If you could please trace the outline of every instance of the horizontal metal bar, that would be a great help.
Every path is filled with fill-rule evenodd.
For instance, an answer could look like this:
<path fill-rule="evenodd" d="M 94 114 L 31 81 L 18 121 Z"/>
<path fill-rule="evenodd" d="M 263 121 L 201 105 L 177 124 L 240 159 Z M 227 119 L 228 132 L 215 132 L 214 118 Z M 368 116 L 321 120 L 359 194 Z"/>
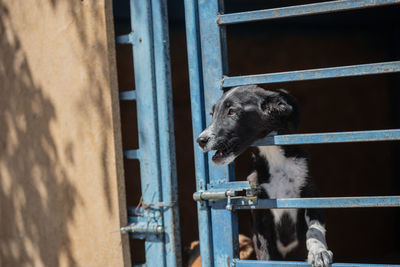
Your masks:
<path fill-rule="evenodd" d="M 281 82 L 287 82 L 333 78 L 368 75 L 400 72 L 400 61 L 395 61 L 391 62 L 378 63 L 370 64 L 366 64 L 346 66 L 326 68 L 315 69 L 295 71 L 253 75 L 237 76 L 230 77 L 226 76 L 223 77 L 222 82 L 223 87 L 230 87 L 243 85 L 276 83 Z"/>
<path fill-rule="evenodd" d="M 385 141 L 400 140 L 400 129 L 393 129 L 389 130 L 378 130 L 364 131 L 342 132 L 326 133 L 304 134 L 277 135 L 269 136 L 265 138 L 254 143 L 253 146 L 285 145 L 304 144 L 336 143 L 355 142 Z"/>
<path fill-rule="evenodd" d="M 119 99 L 122 100 L 136 100 L 136 92 L 135 90 L 132 90 L 128 91 L 124 91 L 119 93 Z"/>
<path fill-rule="evenodd" d="M 282 199 L 258 199 L 254 205 L 244 205 L 236 204 L 232 199 L 232 207 L 234 210 L 247 209 L 277 209 L 300 208 L 355 208 L 388 207 L 400 207 L 400 196 L 378 196 L 376 197 L 342 197 L 320 198 L 304 198 Z"/>
<path fill-rule="evenodd" d="M 128 159 L 139 159 L 139 151 L 140 153 L 139 149 L 135 149 L 137 150 L 124 150 L 124 156 Z"/>
<path fill-rule="evenodd" d="M 133 44 L 133 32 L 130 32 L 132 33 L 117 36 L 116 39 L 116 43 L 121 44 Z"/>
<path fill-rule="evenodd" d="M 247 267 L 254 266 L 259 267 L 257 266 L 270 267 L 280 267 L 299 266 L 303 267 L 307 266 L 311 266 L 306 262 L 302 262 L 284 261 L 270 261 L 248 260 L 234 260 L 234 266 L 237 267 Z M 329 266 L 334 267 L 382 267 L 391 266 L 395 267 L 400 266 L 400 265 L 386 264 L 367 264 L 347 263 L 334 263 Z"/>
<path fill-rule="evenodd" d="M 276 19 L 300 16 L 309 15 L 352 10 L 393 4 L 400 3 L 400 0 L 342 0 L 340 1 L 335 1 L 301 5 L 253 11 L 233 13 L 229 14 L 219 15 L 218 24 L 221 25 L 265 20 Z"/>
<path fill-rule="evenodd" d="M 251 186 L 248 181 L 233 181 L 235 182 L 217 183 L 212 183 L 207 185 L 207 189 L 212 190 L 212 189 L 216 190 L 220 189 L 225 190 L 241 190 L 250 189 L 251 187 Z"/>

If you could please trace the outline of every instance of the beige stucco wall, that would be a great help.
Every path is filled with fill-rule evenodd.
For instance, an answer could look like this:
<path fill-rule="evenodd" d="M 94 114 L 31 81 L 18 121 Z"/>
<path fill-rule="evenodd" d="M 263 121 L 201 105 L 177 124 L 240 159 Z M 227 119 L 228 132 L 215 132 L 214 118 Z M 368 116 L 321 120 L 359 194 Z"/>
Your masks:
<path fill-rule="evenodd" d="M 51 266 L 130 266 L 127 238 L 119 233 L 119 228 L 126 220 L 121 144 L 115 63 L 111 0 L 0 0 L 0 266 Z"/>

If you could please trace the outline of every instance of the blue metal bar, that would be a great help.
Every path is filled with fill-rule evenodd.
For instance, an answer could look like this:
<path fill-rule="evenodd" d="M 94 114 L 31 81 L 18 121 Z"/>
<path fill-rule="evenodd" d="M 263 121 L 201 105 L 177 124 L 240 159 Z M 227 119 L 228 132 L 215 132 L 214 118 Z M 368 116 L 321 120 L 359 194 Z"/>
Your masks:
<path fill-rule="evenodd" d="M 130 32 L 132 33 L 121 35 L 116 37 L 116 43 L 121 44 L 132 44 L 133 42 L 133 32 Z"/>
<path fill-rule="evenodd" d="M 220 78 L 227 72 L 225 29 L 220 27 L 216 24 L 215 18 L 218 14 L 223 12 L 223 1 L 198 0 L 202 61 L 203 80 L 205 111 L 200 115 L 206 118 L 207 125 L 211 123 L 211 117 L 207 113 L 211 111 L 211 107 L 215 104 L 222 94 Z M 237 214 L 226 210 L 211 209 L 212 228 L 214 259 L 214 267 L 226 266 L 229 261 L 238 255 L 238 235 Z M 213 164 L 211 160 L 211 154 L 208 154 L 208 161 L 210 182 L 215 184 L 219 183 L 228 182 L 235 179 L 234 174 L 233 165 L 220 167 Z"/>
<path fill-rule="evenodd" d="M 158 134 L 160 145 L 160 153 L 162 193 L 163 202 L 172 204 L 170 207 L 162 210 L 164 221 L 166 261 L 166 267 L 180 267 L 182 263 L 180 239 L 179 216 L 177 190 L 177 175 L 175 153 L 174 120 L 173 112 L 171 72 L 169 48 L 168 18 L 167 5 L 167 1 L 161 0 L 152 0 L 153 39 L 154 43 L 154 59 L 157 98 L 158 122 L 159 130 Z"/>
<path fill-rule="evenodd" d="M 219 15 L 218 23 L 221 25 L 266 20 L 283 18 L 326 13 L 344 11 L 372 7 L 388 5 L 400 3 L 400 0 L 343 0 L 339 1 L 335 1 L 301 5 L 278 8 L 244 12 L 233 13 L 229 14 Z"/>
<path fill-rule="evenodd" d="M 206 127 L 204 105 L 203 84 L 202 73 L 201 50 L 199 32 L 199 25 L 198 4 L 197 0 L 185 0 L 185 17 L 188 60 L 190 85 L 193 137 L 194 151 L 196 186 L 197 191 L 206 189 L 205 187 L 209 180 L 208 171 L 207 155 L 198 149 L 195 140 L 200 134 L 202 130 Z M 213 266 L 213 261 L 212 233 L 211 222 L 211 212 L 209 207 L 204 202 L 197 202 L 198 221 L 201 261 L 203 266 Z"/>
<path fill-rule="evenodd" d="M 208 190 L 213 189 L 219 189 L 234 190 L 238 190 L 250 188 L 249 182 L 247 181 L 234 181 L 236 182 L 232 182 L 213 184 L 209 184 L 207 187 Z"/>
<path fill-rule="evenodd" d="M 248 260 L 235 260 L 233 266 L 236 267 L 253 267 L 253 266 L 257 267 L 261 266 L 266 267 L 290 267 L 294 266 L 303 267 L 310 266 L 307 262 L 303 262 L 281 261 L 268 261 Z M 384 267 L 391 266 L 395 267 L 400 266 L 400 265 L 386 264 L 387 265 L 379 264 L 366 264 L 346 263 L 334 263 L 329 266 L 334 267 Z"/>
<path fill-rule="evenodd" d="M 129 90 L 131 91 L 127 91 L 121 92 L 119 94 L 119 99 L 122 100 L 136 100 L 136 91 L 134 90 Z"/>
<path fill-rule="evenodd" d="M 128 159 L 139 159 L 140 155 L 138 154 L 140 153 L 139 149 L 134 149 L 136 150 L 124 150 L 124 156 Z"/>
<path fill-rule="evenodd" d="M 343 132 L 326 133 L 304 134 L 276 135 L 267 137 L 254 143 L 253 146 L 285 145 L 304 144 L 336 143 L 355 142 L 385 141 L 400 140 L 400 129 L 392 129 L 390 130 L 381 130 L 365 131 Z"/>
<path fill-rule="evenodd" d="M 230 77 L 226 76 L 222 79 L 222 83 L 223 87 L 230 87 L 243 85 L 275 83 L 280 82 L 288 82 L 320 79 L 333 78 L 367 75 L 400 72 L 400 61 L 395 61 L 389 62 L 371 64 L 367 64 L 347 66 L 315 69 L 295 71 L 253 75 L 239 76 Z"/>
<path fill-rule="evenodd" d="M 131 27 L 136 30 L 133 33 L 133 57 L 135 77 L 135 85 L 137 97 L 137 106 L 138 126 L 138 131 L 140 152 L 140 164 L 142 195 L 142 199 L 145 204 L 158 203 L 162 201 L 159 141 L 157 136 L 159 131 L 158 126 L 156 88 L 156 80 L 154 72 L 154 50 L 152 34 L 152 10 L 150 1 L 134 0 L 130 0 L 131 16 Z M 164 239 L 162 234 L 155 239 L 146 239 L 145 244 L 146 262 L 146 266 L 165 266 L 166 254 L 164 247 Z"/>
<path fill-rule="evenodd" d="M 246 209 L 277 209 L 300 208 L 360 208 L 383 207 L 400 207 L 400 196 L 387 196 L 383 197 L 379 196 L 377 197 L 359 197 L 315 198 L 305 198 L 283 199 L 258 199 L 254 205 L 235 205 L 234 201 L 232 204 L 233 209 L 237 210 Z"/>

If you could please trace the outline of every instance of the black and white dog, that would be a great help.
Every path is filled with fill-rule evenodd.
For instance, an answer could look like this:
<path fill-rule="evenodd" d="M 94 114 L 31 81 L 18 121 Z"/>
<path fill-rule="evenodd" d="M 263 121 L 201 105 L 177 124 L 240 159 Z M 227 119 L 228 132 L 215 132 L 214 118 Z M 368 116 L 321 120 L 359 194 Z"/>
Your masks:
<path fill-rule="evenodd" d="M 200 135 L 197 140 L 201 149 L 205 152 L 217 150 L 211 160 L 217 165 L 229 164 L 240 154 L 255 141 L 269 135 L 289 133 L 289 123 L 299 124 L 299 112 L 296 100 L 284 90 L 270 91 L 255 85 L 235 87 L 224 93 L 212 109 L 213 122 Z M 273 209 L 269 210 L 252 210 L 252 224 L 253 238 L 257 259 L 262 260 L 279 260 L 284 258 L 299 245 L 299 240 L 306 240 L 306 245 L 308 252 L 308 262 L 313 266 L 324 267 L 329 265 L 332 261 L 333 254 L 328 249 L 325 237 L 325 231 L 322 210 L 318 209 Z M 255 148 L 253 170 L 246 179 L 250 182 L 254 183 L 259 187 L 258 198 L 282 198 L 317 197 L 318 193 L 309 175 L 306 155 L 301 149 L 295 146 L 264 146 Z"/>

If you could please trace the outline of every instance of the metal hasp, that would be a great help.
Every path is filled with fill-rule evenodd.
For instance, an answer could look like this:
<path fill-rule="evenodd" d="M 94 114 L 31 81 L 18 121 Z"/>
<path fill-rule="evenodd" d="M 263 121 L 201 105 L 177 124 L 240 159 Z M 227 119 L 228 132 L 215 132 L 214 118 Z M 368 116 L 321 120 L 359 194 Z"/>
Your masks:
<path fill-rule="evenodd" d="M 225 167 L 217 167 L 210 163 L 210 155 L 202 153 L 196 144 L 195 139 L 210 122 L 211 117 L 207 115 L 213 105 L 222 94 L 224 88 L 242 85 L 275 83 L 382 74 L 400 72 L 400 61 L 378 63 L 315 69 L 230 77 L 228 72 L 225 26 L 229 24 L 263 20 L 268 20 L 366 8 L 400 3 L 400 0 L 353 0 L 331 1 L 272 9 L 226 14 L 224 14 L 223 0 L 185 0 L 185 15 L 191 98 L 194 152 L 195 159 L 197 192 L 192 196 L 197 200 L 200 247 L 202 265 L 207 267 L 234 266 L 309 266 L 304 262 L 249 261 L 239 260 L 237 238 L 238 234 L 237 215 L 235 210 L 244 209 L 293 208 L 311 208 L 396 207 L 400 206 L 400 196 L 382 197 L 364 197 L 297 199 L 257 199 L 255 189 L 244 182 L 235 182 L 233 166 Z M 275 145 L 384 141 L 400 140 L 400 129 L 369 131 L 324 133 L 270 136 L 253 144 L 258 146 Z M 331 266 L 367 266 L 362 264 L 335 263 Z M 382 265 L 367 265 L 371 266 L 384 266 Z"/>
<path fill-rule="evenodd" d="M 172 98 L 171 73 L 170 64 L 167 2 L 162 0 L 130 0 L 130 9 L 131 29 L 130 33 L 116 38 L 117 43 L 132 45 L 133 49 L 133 60 L 135 77 L 135 90 L 127 91 L 120 93 L 120 100 L 136 101 L 138 125 L 139 149 L 125 150 L 123 155 L 128 159 L 139 160 L 142 192 L 142 208 L 129 208 L 129 225 L 122 228 L 122 232 L 129 232 L 131 237 L 145 240 L 146 266 L 153 267 L 157 266 L 172 267 L 181 266 L 181 249 L 180 240 L 179 217 L 177 202 L 177 183 Z"/>

